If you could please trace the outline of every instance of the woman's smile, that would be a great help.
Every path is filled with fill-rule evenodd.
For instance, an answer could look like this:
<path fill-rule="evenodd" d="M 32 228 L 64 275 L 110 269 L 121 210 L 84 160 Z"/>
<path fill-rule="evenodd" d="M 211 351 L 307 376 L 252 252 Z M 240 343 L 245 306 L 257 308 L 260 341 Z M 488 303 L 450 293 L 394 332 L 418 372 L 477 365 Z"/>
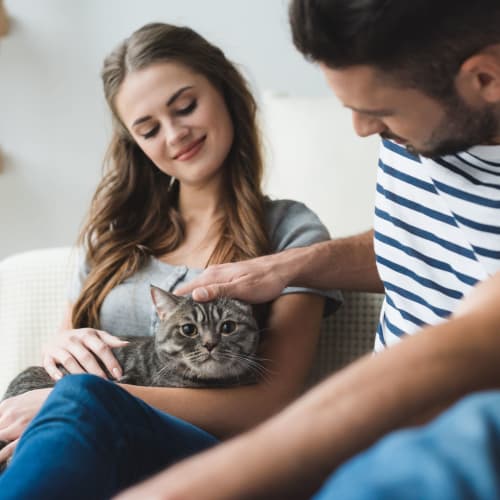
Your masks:
<path fill-rule="evenodd" d="M 195 156 L 202 148 L 205 143 L 206 134 L 199 139 L 196 140 L 183 149 L 173 157 L 174 160 L 185 161 L 189 160 Z"/>

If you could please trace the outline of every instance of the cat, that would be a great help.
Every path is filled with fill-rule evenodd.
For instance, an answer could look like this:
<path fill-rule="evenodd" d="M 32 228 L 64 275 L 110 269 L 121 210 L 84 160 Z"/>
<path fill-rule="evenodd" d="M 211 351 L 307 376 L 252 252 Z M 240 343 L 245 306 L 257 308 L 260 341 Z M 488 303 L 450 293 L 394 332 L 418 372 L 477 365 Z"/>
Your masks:
<path fill-rule="evenodd" d="M 123 376 L 116 382 L 146 386 L 183 387 L 223 387 L 256 383 L 264 370 L 257 353 L 260 337 L 260 331 L 251 306 L 238 300 L 223 297 L 207 303 L 198 303 L 189 297 L 180 297 L 151 285 L 151 295 L 159 320 L 154 337 L 119 337 L 130 342 L 112 350 L 122 369 Z M 55 384 L 43 367 L 33 366 L 26 369 L 11 381 L 2 400 L 31 390 L 51 387 Z M 102 363 L 98 360 L 109 379 L 113 378 Z M 0 440 L 0 450 L 8 443 Z M 0 474 L 6 466 L 0 463 Z M 65 374 L 69 373 L 62 367 L 58 367 Z"/>

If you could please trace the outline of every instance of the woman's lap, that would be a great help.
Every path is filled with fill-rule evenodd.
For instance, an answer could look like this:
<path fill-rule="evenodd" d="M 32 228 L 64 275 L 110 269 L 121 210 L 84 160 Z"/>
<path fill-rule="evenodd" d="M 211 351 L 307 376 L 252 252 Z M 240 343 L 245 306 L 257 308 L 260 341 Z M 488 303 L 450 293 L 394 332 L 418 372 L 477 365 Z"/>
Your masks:
<path fill-rule="evenodd" d="M 159 411 L 133 396 L 115 384 L 91 375 L 77 375 L 63 378 L 56 386 L 38 414 L 22 436 L 10 465 L 0 479 L 0 495 L 2 499 L 56 499 L 60 498 L 85 499 L 105 498 L 182 458 L 197 453 L 217 443 L 216 438 L 188 423 Z"/>

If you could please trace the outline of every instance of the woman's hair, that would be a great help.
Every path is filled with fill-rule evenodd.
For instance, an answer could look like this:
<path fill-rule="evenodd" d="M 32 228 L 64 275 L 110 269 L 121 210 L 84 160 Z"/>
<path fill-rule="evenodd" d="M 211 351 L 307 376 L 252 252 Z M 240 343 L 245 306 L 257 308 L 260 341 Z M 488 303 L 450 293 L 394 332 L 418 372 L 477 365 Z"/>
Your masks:
<path fill-rule="evenodd" d="M 432 97 L 443 99 L 455 91 L 454 80 L 463 62 L 469 57 L 489 45 L 500 43 L 500 0 L 291 0 L 289 14 L 294 44 L 309 60 L 318 61 L 332 68 L 343 68 L 356 65 L 370 65 L 379 69 L 381 74 L 392 79 L 394 83 L 418 89 Z"/>
<path fill-rule="evenodd" d="M 261 188 L 263 169 L 259 134 L 256 123 L 256 103 L 243 76 L 220 50 L 191 29 L 153 22 L 140 28 L 114 50 L 104 61 L 102 76 L 105 96 L 113 115 L 113 134 L 105 159 L 103 176 L 93 198 L 88 216 L 79 237 L 79 244 L 85 248 L 90 273 L 74 306 L 72 320 L 73 327 L 99 327 L 99 311 L 104 299 L 111 289 L 138 270 L 151 256 L 159 256 L 177 248 L 184 238 L 184 222 L 178 209 L 179 182 L 158 169 L 136 144 L 117 114 L 115 99 L 121 85 L 128 74 L 160 62 L 173 62 L 182 64 L 207 78 L 223 97 L 232 121 L 234 132 L 233 142 L 223 167 L 224 183 L 224 218 L 221 223 L 219 240 L 207 264 L 213 264 L 247 259 L 268 253 L 269 247 L 264 214 L 264 198 Z"/>

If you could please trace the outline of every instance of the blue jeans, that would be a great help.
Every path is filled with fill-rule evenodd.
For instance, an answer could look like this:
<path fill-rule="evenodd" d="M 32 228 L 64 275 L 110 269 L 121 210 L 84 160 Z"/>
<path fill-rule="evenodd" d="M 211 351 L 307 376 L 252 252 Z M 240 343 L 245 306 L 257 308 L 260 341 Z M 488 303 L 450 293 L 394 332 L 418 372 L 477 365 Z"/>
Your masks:
<path fill-rule="evenodd" d="M 91 375 L 72 375 L 64 378 L 57 384 L 40 411 L 23 434 L 10 465 L 0 479 L 0 499 L 8 500 L 104 499 L 179 460 L 216 444 L 217 440 L 206 432 L 188 423 L 153 408 L 113 383 Z"/>
<path fill-rule="evenodd" d="M 314 498 L 318 500 L 336 499 L 347 500 L 446 500 L 473 499 L 490 500 L 500 498 L 500 391 L 490 391 L 467 396 L 429 424 L 419 428 L 394 432 L 343 465 L 331 476 Z"/>

